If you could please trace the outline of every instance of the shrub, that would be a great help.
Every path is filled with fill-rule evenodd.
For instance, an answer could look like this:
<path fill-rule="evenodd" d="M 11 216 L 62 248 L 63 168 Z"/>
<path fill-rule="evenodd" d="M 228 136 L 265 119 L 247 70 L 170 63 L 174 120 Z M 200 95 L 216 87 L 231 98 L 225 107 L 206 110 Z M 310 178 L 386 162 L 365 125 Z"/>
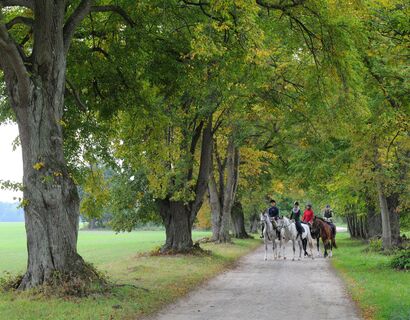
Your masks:
<path fill-rule="evenodd" d="M 369 244 L 367 248 L 364 250 L 367 252 L 381 252 L 383 249 L 382 244 L 382 240 L 377 238 L 374 238 L 369 240 Z"/>
<path fill-rule="evenodd" d="M 410 270 L 410 250 L 405 250 L 392 259 L 391 263 L 391 267 L 400 270 Z"/>

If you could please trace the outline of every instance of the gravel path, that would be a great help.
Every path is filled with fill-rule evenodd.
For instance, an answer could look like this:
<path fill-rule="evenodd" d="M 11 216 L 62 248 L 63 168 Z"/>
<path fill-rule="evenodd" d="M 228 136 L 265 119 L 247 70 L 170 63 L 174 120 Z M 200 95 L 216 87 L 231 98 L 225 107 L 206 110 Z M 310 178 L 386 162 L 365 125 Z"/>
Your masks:
<path fill-rule="evenodd" d="M 307 258 L 300 261 L 282 260 L 273 261 L 271 250 L 267 261 L 263 261 L 264 249 L 262 247 L 240 260 L 237 267 L 218 276 L 176 303 L 166 308 L 151 319 L 160 320 L 208 320 L 212 319 L 237 320 L 242 319 L 319 320 L 331 320 L 360 319 L 356 307 L 347 295 L 342 282 L 336 275 L 331 266 L 328 259 L 320 258 L 311 259 Z M 292 257 L 291 242 L 287 248 L 287 258 Z M 337 255 L 336 249 L 333 255 Z"/>

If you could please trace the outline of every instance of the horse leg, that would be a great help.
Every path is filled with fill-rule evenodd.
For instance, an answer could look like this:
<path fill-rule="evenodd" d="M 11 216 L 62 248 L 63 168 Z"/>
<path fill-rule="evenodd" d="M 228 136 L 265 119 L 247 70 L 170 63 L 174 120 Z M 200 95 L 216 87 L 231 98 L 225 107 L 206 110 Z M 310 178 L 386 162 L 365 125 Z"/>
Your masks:
<path fill-rule="evenodd" d="M 265 233 L 264 237 L 265 249 L 265 254 L 264 259 L 266 262 L 267 258 L 268 244 L 268 242 L 267 237 Z"/>
<path fill-rule="evenodd" d="M 324 253 L 324 257 L 325 259 L 328 255 L 327 250 L 328 244 L 327 246 L 327 241 L 325 241 L 323 242 L 324 246 L 324 251 L 325 249 Z"/>
<path fill-rule="evenodd" d="M 310 254 L 312 259 L 314 259 L 313 251 L 314 243 L 313 245 L 313 240 L 314 239 L 310 238 L 309 243 Z"/>
<path fill-rule="evenodd" d="M 272 243 L 273 257 L 274 261 L 276 258 L 276 241 L 273 237 Z"/>
<path fill-rule="evenodd" d="M 316 240 L 317 242 L 317 256 L 320 257 L 321 256 L 320 249 L 319 237 L 318 236 Z"/>
<path fill-rule="evenodd" d="M 332 244 L 331 240 L 329 244 L 330 248 L 330 251 L 329 258 L 333 257 L 332 256 Z"/>
<path fill-rule="evenodd" d="M 304 254 L 304 256 L 308 256 L 308 254 L 306 250 L 307 248 L 307 238 L 304 238 L 302 241 L 303 248 Z"/>
<path fill-rule="evenodd" d="M 295 254 L 296 256 L 295 251 L 295 239 L 292 240 L 293 250 L 293 257 L 292 261 L 296 260 L 295 259 Z"/>
<path fill-rule="evenodd" d="M 298 241 L 299 247 L 299 256 L 298 260 L 301 260 L 302 253 L 303 241 L 304 240 L 300 240 Z"/>

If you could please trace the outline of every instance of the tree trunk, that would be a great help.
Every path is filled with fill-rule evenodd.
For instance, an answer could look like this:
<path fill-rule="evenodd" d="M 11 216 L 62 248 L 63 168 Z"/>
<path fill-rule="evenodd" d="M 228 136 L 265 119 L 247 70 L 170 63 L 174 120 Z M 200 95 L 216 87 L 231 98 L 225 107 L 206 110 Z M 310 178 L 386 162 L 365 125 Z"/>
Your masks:
<path fill-rule="evenodd" d="M 227 162 L 226 167 L 227 175 L 225 187 L 221 192 L 223 192 L 223 201 L 221 223 L 219 238 L 219 242 L 230 242 L 229 228 L 229 224 L 236 191 L 236 185 L 237 181 L 236 177 L 237 173 L 236 170 L 237 148 L 236 150 L 233 134 L 232 134 L 229 139 L 227 150 Z"/>
<path fill-rule="evenodd" d="M 389 211 L 390 227 L 391 231 L 392 243 L 393 246 L 397 246 L 401 243 L 400 230 L 400 224 L 399 215 L 397 209 L 399 205 L 399 195 L 396 193 L 394 193 L 387 197 L 387 206 Z"/>
<path fill-rule="evenodd" d="M 382 236 L 382 228 L 381 215 L 376 212 L 376 207 L 374 201 L 370 196 L 366 195 L 365 202 L 366 202 L 367 214 L 367 222 L 368 238 L 381 238 Z"/>
<path fill-rule="evenodd" d="M 27 288 L 36 286 L 51 279 L 54 271 L 69 273 L 81 272 L 84 263 L 82 259 L 76 252 L 79 217 L 79 199 L 77 189 L 68 172 L 63 153 L 63 142 L 60 122 L 62 117 L 63 103 L 64 74 L 57 74 L 57 79 L 43 79 L 44 75 L 34 78 L 31 95 L 30 104 L 23 109 L 18 109 L 17 115 L 23 158 L 23 174 L 25 222 L 27 237 L 28 259 L 28 269 L 19 288 Z M 66 69 L 62 60 L 60 68 Z"/>
<path fill-rule="evenodd" d="M 383 187 L 380 181 L 378 181 L 377 184 L 378 193 L 381 213 L 382 227 L 382 241 L 384 250 L 388 251 L 391 250 L 392 246 L 392 237 L 390 223 L 390 215 L 387 202 L 387 199 L 384 192 Z"/>
<path fill-rule="evenodd" d="M 258 231 L 258 216 L 257 214 L 253 214 L 250 218 L 250 233 L 257 233 Z"/>
<path fill-rule="evenodd" d="M 187 252 L 191 251 L 193 247 L 192 234 L 192 225 L 190 221 L 190 212 L 188 207 L 183 202 L 177 201 L 171 201 L 166 199 L 160 201 L 160 211 L 166 231 L 166 241 L 161 250 L 163 252 L 167 252 L 171 251 L 176 253 L 179 252 Z"/>
<path fill-rule="evenodd" d="M 97 219 L 90 219 L 88 226 L 88 230 L 89 229 L 91 230 L 96 229 L 96 225 Z"/>
<path fill-rule="evenodd" d="M 211 241 L 218 241 L 219 237 L 221 221 L 221 205 L 216 184 L 215 177 L 213 171 L 211 169 L 208 187 L 209 193 L 209 199 L 211 210 L 212 235 Z"/>
<path fill-rule="evenodd" d="M 241 239 L 250 238 L 245 229 L 243 209 L 241 204 L 239 201 L 235 201 L 231 212 L 231 219 L 234 232 L 234 237 L 237 238 Z"/>

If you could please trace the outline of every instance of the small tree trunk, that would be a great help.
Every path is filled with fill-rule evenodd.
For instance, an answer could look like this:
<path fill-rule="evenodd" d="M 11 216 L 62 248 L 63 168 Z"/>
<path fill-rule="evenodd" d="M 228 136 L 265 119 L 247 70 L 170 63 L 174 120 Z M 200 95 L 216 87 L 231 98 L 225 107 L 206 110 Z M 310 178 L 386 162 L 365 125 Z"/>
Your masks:
<path fill-rule="evenodd" d="M 250 218 L 250 233 L 257 233 L 258 231 L 258 216 L 257 214 L 253 214 Z"/>
<path fill-rule="evenodd" d="M 215 178 L 213 171 L 211 171 L 209 181 L 208 192 L 209 190 L 209 198 L 211 210 L 212 235 L 212 241 L 218 241 L 220 232 L 221 220 L 221 206 L 217 188 Z"/>
<path fill-rule="evenodd" d="M 96 223 L 97 219 L 90 219 L 88 226 L 88 230 L 89 229 L 91 230 L 96 229 Z"/>
<path fill-rule="evenodd" d="M 241 239 L 250 238 L 245 229 L 243 209 L 241 204 L 239 201 L 235 201 L 231 212 L 231 218 L 234 231 L 234 237 L 237 238 Z"/>
<path fill-rule="evenodd" d="M 390 221 L 390 215 L 387 202 L 387 199 L 384 192 L 383 187 L 380 181 L 378 181 L 377 184 L 378 193 L 381 213 L 382 227 L 382 241 L 384 250 L 388 251 L 391 250 L 392 246 L 392 239 Z"/>
<path fill-rule="evenodd" d="M 399 214 L 397 213 L 397 209 L 399 205 L 399 194 L 395 193 L 394 193 L 388 197 L 387 198 L 387 204 L 389 212 L 390 224 L 391 233 L 392 239 L 392 244 L 393 246 L 397 246 L 401 243 L 400 230 L 400 225 Z"/>

